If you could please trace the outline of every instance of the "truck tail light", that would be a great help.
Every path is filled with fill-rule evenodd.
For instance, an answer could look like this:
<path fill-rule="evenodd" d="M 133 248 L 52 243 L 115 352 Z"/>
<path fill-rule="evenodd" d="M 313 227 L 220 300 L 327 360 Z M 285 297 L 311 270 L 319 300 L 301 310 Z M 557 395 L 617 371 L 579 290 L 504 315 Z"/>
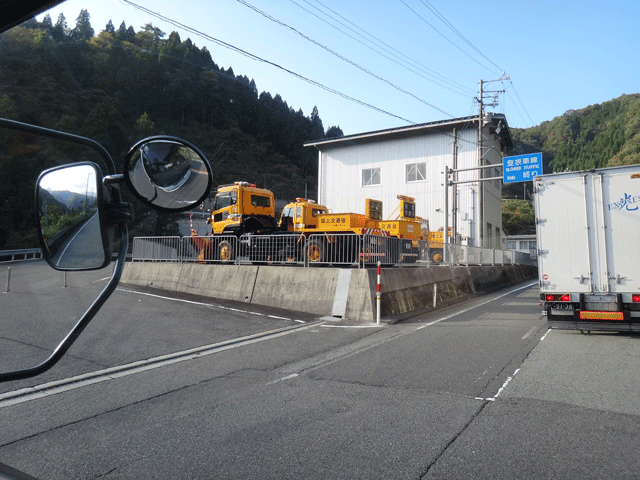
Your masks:
<path fill-rule="evenodd" d="M 640 294 L 636 294 L 632 295 L 632 301 L 635 303 L 640 303 Z"/>
<path fill-rule="evenodd" d="M 572 301 L 569 294 L 547 294 L 546 297 L 546 301 L 553 301 L 568 302 Z"/>

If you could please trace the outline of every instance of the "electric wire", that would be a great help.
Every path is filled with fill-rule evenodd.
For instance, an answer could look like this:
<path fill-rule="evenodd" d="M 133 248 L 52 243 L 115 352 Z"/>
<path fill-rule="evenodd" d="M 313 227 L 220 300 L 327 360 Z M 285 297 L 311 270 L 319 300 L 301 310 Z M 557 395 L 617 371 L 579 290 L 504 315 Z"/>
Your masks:
<path fill-rule="evenodd" d="M 348 37 L 364 46 L 364 47 L 373 51 L 379 55 L 396 64 L 429 81 L 433 82 L 442 87 L 462 96 L 468 96 L 467 94 L 453 89 L 451 85 L 442 84 L 440 79 L 436 78 L 437 73 L 432 74 L 427 72 L 424 72 L 433 78 L 426 77 L 412 68 L 387 55 L 384 54 L 339 28 L 305 8 L 294 0 L 290 0 L 292 3 L 316 18 L 342 33 Z M 311 6 L 325 15 L 325 13 L 320 11 L 316 6 Z M 445 78 L 444 80 L 450 82 L 450 80 Z M 344 26 L 340 21 L 339 23 Z"/>
<path fill-rule="evenodd" d="M 423 5 L 428 9 L 449 28 L 462 40 L 476 52 L 498 69 L 504 72 L 504 70 L 480 51 L 475 45 L 471 42 L 450 22 L 438 11 L 436 7 L 431 4 L 428 0 L 420 0 Z M 535 125 L 516 89 L 512 81 L 509 82 L 519 103 L 530 122 L 531 126 Z M 526 121 L 525 117 L 523 116 L 515 101 L 514 106 L 523 120 Z M 508 90 L 506 94 L 509 94 Z"/>
<path fill-rule="evenodd" d="M 202 32 L 156 12 L 141 6 L 129 0 L 121 0 L 125 3 L 154 17 L 190 32 L 223 47 L 233 51 L 253 60 L 268 64 L 305 82 L 357 104 L 374 110 L 401 120 L 411 124 L 416 124 L 416 122 L 405 118 L 350 96 L 286 68 L 276 63 L 263 58 Z"/>
<path fill-rule="evenodd" d="M 407 4 L 404 0 L 400 0 L 401 4 L 402 3 L 421 20 L 425 23 L 441 36 L 448 42 L 452 44 L 456 49 L 460 50 L 463 54 L 482 67 L 493 73 L 493 71 L 485 65 L 484 65 L 476 59 L 474 58 L 457 45 L 438 30 L 426 20 L 417 12 Z"/>
<path fill-rule="evenodd" d="M 368 32 L 324 4 L 318 0 L 314 0 L 314 1 L 333 14 L 351 25 L 373 40 L 367 40 L 364 36 L 337 20 L 336 21 L 350 30 L 365 40 L 375 44 L 376 41 L 379 45 L 375 45 L 391 55 L 394 52 L 404 58 L 409 64 L 430 75 L 439 77 L 443 80 L 455 85 L 464 91 L 469 92 L 473 94 L 474 92 L 466 86 L 435 71 L 421 64 L 417 61 L 409 57 L 400 51 Z M 328 17 L 332 17 L 316 7 L 313 7 Z M 311 6 L 308 0 L 302 0 Z"/>
<path fill-rule="evenodd" d="M 436 8 L 427 0 L 421 0 L 422 3 L 448 27 L 461 39 L 475 51 L 499 70 L 505 71 L 485 55 L 472 43 L 457 30 Z"/>
<path fill-rule="evenodd" d="M 531 127 L 532 126 L 536 125 L 535 124 L 532 118 L 529 114 L 517 91 L 512 81 L 510 81 L 510 85 L 514 92 L 528 119 L 529 119 Z M 523 119 L 524 121 L 524 116 Z"/>
<path fill-rule="evenodd" d="M 412 97 L 418 101 L 452 118 L 455 116 L 441 109 L 412 93 L 400 87 L 388 80 L 374 73 L 317 41 L 311 38 L 289 25 L 273 17 L 250 4 L 244 0 L 236 0 L 240 3 L 246 6 L 267 19 L 284 27 L 292 31 L 308 41 L 314 44 L 369 75 L 387 84 L 397 90 Z"/>

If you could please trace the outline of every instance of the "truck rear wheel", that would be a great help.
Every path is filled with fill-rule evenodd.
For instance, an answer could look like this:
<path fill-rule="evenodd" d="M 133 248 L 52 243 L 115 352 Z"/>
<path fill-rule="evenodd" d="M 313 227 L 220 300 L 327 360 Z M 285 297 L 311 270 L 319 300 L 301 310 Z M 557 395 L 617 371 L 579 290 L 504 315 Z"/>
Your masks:
<path fill-rule="evenodd" d="M 441 263 L 443 260 L 443 252 L 440 250 L 435 250 L 431 252 L 431 256 L 430 257 L 432 262 L 435 263 Z"/>
<path fill-rule="evenodd" d="M 307 245 L 306 249 L 308 261 L 311 263 L 321 263 L 325 261 L 326 251 L 326 247 L 323 241 L 319 240 L 311 240 Z"/>
<path fill-rule="evenodd" d="M 218 245 L 218 257 L 221 261 L 225 262 L 229 262 L 235 260 L 235 254 L 233 246 L 228 240 L 222 240 Z"/>

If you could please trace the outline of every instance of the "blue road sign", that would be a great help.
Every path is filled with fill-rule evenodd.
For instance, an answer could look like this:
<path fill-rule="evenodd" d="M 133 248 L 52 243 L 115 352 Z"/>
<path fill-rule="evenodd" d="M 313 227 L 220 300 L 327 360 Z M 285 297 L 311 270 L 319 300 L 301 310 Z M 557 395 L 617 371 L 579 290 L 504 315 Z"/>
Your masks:
<path fill-rule="evenodd" d="M 509 183 L 531 181 L 535 176 L 543 174 L 542 157 L 542 153 L 532 153 L 534 154 L 529 154 L 507 157 L 503 157 L 503 183 Z"/>

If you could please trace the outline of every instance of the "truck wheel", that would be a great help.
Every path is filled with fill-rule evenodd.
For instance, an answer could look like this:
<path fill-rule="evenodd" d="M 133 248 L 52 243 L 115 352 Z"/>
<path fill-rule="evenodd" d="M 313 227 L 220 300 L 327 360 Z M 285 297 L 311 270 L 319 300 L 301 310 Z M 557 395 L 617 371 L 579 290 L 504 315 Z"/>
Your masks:
<path fill-rule="evenodd" d="M 442 251 L 438 250 L 434 250 L 436 251 L 431 252 L 431 261 L 434 263 L 441 263 L 443 260 L 443 255 Z"/>
<path fill-rule="evenodd" d="M 235 253 L 232 244 L 227 240 L 222 240 L 218 245 L 218 257 L 221 261 L 225 262 L 229 262 L 235 260 Z"/>
<path fill-rule="evenodd" d="M 317 240 L 311 240 L 307 245 L 306 249 L 308 261 L 311 263 L 321 263 L 325 261 L 325 246 L 323 241 Z"/>
<path fill-rule="evenodd" d="M 297 262 L 297 257 L 295 249 L 291 247 L 285 247 L 278 252 L 276 256 L 276 263 L 293 263 Z"/>

